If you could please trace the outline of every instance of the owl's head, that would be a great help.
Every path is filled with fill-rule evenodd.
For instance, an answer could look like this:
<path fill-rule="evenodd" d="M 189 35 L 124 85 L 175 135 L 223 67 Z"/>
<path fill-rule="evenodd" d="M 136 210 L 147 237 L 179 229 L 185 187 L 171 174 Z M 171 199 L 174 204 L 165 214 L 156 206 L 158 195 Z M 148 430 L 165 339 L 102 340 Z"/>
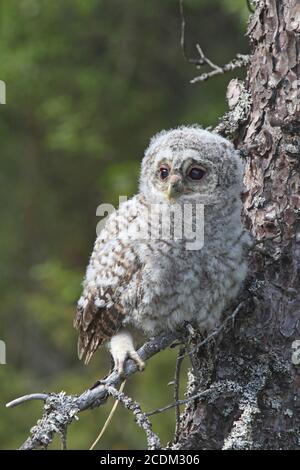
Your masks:
<path fill-rule="evenodd" d="M 198 126 L 183 126 L 178 128 L 160 132 L 151 139 L 150 144 L 145 153 L 142 163 L 140 182 L 140 190 L 150 203 L 178 203 L 197 202 L 207 204 L 217 204 L 229 199 L 240 197 L 242 185 L 243 164 L 239 155 L 230 142 L 218 135 L 203 129 Z"/>

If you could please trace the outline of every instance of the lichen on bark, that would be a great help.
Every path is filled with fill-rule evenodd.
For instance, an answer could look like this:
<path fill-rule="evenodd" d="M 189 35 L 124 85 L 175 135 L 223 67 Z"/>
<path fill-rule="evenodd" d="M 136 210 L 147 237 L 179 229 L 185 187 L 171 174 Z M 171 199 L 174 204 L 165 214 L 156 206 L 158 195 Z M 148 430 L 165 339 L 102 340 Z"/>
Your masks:
<path fill-rule="evenodd" d="M 243 84 L 236 81 L 228 97 L 231 101 L 231 109 L 218 129 L 231 137 L 246 159 L 244 206 L 243 218 L 248 229 L 252 232 L 256 243 L 249 260 L 249 276 L 241 293 L 241 298 L 247 299 L 232 329 L 223 334 L 214 345 L 209 344 L 201 348 L 193 359 L 193 387 L 187 394 L 200 390 L 219 384 L 223 389 L 223 393 L 213 397 L 208 396 L 189 404 L 183 413 L 181 431 L 176 447 L 185 449 L 300 449 L 300 366 L 291 361 L 294 341 L 300 338 L 300 278 L 299 274 L 300 254 L 300 170 L 299 112 L 300 108 L 300 5 L 298 0 L 260 0 L 255 2 L 256 9 L 249 22 L 248 35 L 252 50 L 247 76 Z M 242 113 L 245 108 L 244 98 L 239 102 L 239 89 L 248 97 L 247 113 Z M 237 119 L 228 119 L 233 110 L 239 110 Z M 226 386 L 229 380 L 233 384 L 230 392 Z"/>

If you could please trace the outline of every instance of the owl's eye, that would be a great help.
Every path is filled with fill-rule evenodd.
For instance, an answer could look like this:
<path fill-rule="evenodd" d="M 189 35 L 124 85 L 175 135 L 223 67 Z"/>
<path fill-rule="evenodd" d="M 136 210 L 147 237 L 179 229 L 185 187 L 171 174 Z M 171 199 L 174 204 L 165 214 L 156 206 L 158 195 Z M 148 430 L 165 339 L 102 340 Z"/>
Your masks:
<path fill-rule="evenodd" d="M 201 180 L 205 174 L 205 171 L 202 169 L 198 167 L 193 167 L 189 170 L 188 175 L 188 177 L 193 180 Z"/>
<path fill-rule="evenodd" d="M 159 172 L 161 180 L 165 180 L 169 175 L 169 169 L 165 167 L 160 167 Z"/>

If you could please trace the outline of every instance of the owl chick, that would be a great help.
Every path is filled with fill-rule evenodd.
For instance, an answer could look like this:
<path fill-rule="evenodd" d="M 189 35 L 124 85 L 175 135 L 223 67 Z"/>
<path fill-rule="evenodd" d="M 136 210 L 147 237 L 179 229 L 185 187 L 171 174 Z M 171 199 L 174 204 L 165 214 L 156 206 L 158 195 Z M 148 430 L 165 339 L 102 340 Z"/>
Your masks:
<path fill-rule="evenodd" d="M 78 350 L 80 359 L 84 356 L 86 364 L 98 347 L 104 342 L 108 342 L 117 370 L 122 374 L 126 358 L 132 358 L 142 370 L 145 365 L 136 351 L 130 331 L 132 327 L 150 335 L 180 327 L 185 322 L 190 322 L 207 331 L 217 324 L 223 311 L 236 296 L 245 277 L 247 268 L 247 251 L 251 241 L 241 222 L 241 198 L 243 165 L 238 153 L 229 141 L 197 126 L 187 126 L 161 132 L 153 137 L 142 161 L 139 193 L 131 199 L 121 204 L 118 210 L 111 214 L 96 241 L 86 273 L 83 292 L 78 304 L 75 326 L 79 331 Z M 203 243 L 191 244 L 194 236 Z"/>

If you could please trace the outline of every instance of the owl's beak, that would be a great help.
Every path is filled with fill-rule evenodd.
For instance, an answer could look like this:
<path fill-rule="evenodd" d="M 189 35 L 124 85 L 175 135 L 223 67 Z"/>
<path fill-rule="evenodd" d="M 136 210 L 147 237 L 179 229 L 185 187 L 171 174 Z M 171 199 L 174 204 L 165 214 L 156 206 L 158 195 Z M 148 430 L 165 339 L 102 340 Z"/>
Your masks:
<path fill-rule="evenodd" d="M 171 201 L 175 200 L 181 193 L 182 189 L 182 180 L 180 176 L 178 175 L 172 175 L 169 180 L 168 189 L 167 187 L 166 195 L 168 200 Z"/>

